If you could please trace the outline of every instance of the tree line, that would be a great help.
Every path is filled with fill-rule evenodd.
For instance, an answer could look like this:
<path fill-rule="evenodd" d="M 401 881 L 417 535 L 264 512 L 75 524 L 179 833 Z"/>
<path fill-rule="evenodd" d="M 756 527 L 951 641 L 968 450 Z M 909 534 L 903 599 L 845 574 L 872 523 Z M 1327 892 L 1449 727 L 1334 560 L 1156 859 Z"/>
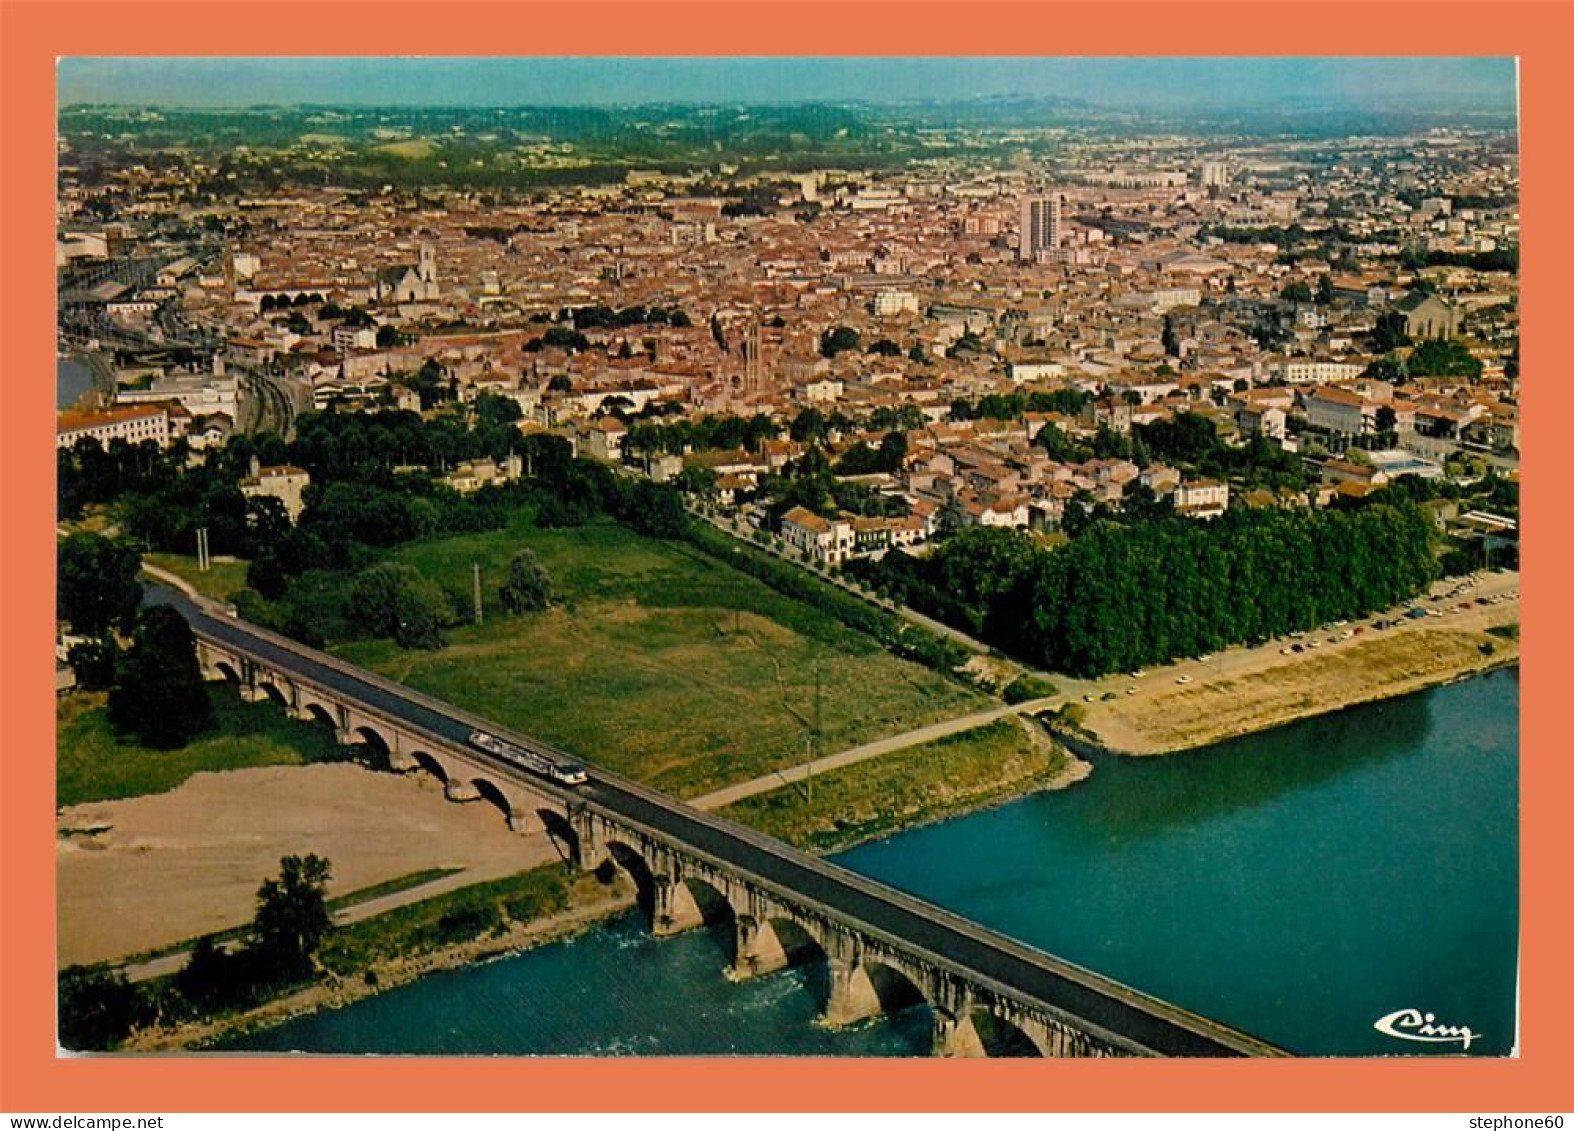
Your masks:
<path fill-rule="evenodd" d="M 1260 641 L 1337 619 L 1352 619 L 1415 597 L 1436 575 L 1432 525 L 1416 505 L 1398 500 L 1353 511 L 1240 510 L 1207 524 L 1172 518 L 1130 526 L 1098 521 L 1069 544 L 1047 550 L 1021 531 L 966 529 L 924 560 L 894 552 L 878 563 L 859 563 L 856 571 L 875 586 L 1032 664 L 1085 677 L 1208 653 L 1232 644 Z"/>

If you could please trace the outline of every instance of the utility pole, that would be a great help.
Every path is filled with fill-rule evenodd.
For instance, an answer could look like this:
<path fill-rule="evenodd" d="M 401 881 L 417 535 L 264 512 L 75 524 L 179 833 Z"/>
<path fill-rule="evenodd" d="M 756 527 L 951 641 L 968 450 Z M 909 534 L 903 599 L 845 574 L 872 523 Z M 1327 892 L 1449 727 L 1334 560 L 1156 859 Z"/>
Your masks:
<path fill-rule="evenodd" d="M 474 621 L 477 626 L 481 626 L 483 622 L 483 613 L 479 562 L 473 564 L 473 587 Z"/>
<path fill-rule="evenodd" d="M 815 681 L 814 710 L 814 724 L 812 734 L 812 742 L 816 752 L 820 744 L 822 729 L 822 709 L 823 701 L 820 662 L 818 656 L 813 664 Z M 813 754 L 806 767 L 807 797 L 808 803 L 812 805 L 813 797 Z"/>

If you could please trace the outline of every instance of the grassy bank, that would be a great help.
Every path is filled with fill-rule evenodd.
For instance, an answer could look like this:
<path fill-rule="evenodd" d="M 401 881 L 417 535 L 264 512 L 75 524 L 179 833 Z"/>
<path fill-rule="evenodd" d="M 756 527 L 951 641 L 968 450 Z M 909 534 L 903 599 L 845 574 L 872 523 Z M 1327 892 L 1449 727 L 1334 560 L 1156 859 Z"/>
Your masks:
<path fill-rule="evenodd" d="M 572 889 L 600 887 L 592 876 L 569 876 L 561 866 L 553 865 L 458 889 L 332 930 L 317 957 L 325 971 L 344 977 L 375 968 L 377 964 L 424 956 L 450 946 L 505 934 L 509 929 L 563 911 L 570 905 Z"/>
<path fill-rule="evenodd" d="M 105 694 L 80 692 L 57 702 L 57 805 L 62 807 L 86 802 L 117 799 L 170 791 L 195 773 L 272 765 L 294 765 L 345 759 L 346 752 L 325 729 L 290 720 L 279 706 L 269 703 L 246 704 L 229 687 L 210 685 L 205 689 L 214 708 L 215 727 L 182 749 L 158 751 L 118 738 L 108 718 Z"/>
<path fill-rule="evenodd" d="M 161 568 L 181 578 L 205 595 L 220 600 L 228 600 L 246 586 L 246 575 L 250 563 L 236 559 L 214 560 L 207 571 L 198 570 L 195 557 L 165 553 L 147 553 L 142 556 L 148 564 Z"/>
<path fill-rule="evenodd" d="M 280 1023 L 290 1017 L 349 1002 L 442 969 L 453 968 L 486 956 L 561 938 L 629 905 L 633 888 L 622 882 L 603 883 L 589 874 L 569 875 L 558 864 L 459 889 L 330 931 L 317 956 L 321 973 L 310 982 L 277 987 L 265 1000 L 244 1008 L 201 1012 L 182 999 L 172 977 L 157 979 L 139 985 L 144 1015 L 160 1019 L 139 1030 L 119 1047 L 120 1052 L 204 1048 L 238 1033 Z"/>
<path fill-rule="evenodd" d="M 742 800 L 721 810 L 722 815 L 807 849 L 826 851 L 1009 798 L 1068 779 L 1079 764 L 1029 723 L 1008 719 L 829 772 L 812 780 L 812 799 L 802 782 Z"/>
<path fill-rule="evenodd" d="M 447 648 L 433 652 L 406 651 L 385 640 L 348 642 L 333 649 L 345 658 L 503 723 L 542 737 L 597 763 L 686 798 L 801 760 L 806 736 L 819 718 L 823 749 L 840 749 L 979 708 L 987 698 L 917 664 L 893 657 L 865 635 L 688 546 L 648 539 L 608 522 L 564 530 L 540 530 L 521 518 L 507 530 L 435 540 L 403 547 L 393 556 L 450 588 L 468 592 L 474 564 L 481 566 L 485 623 L 451 629 Z M 532 550 L 551 576 L 558 605 L 543 613 L 507 617 L 496 600 L 509 560 L 520 547 Z"/>

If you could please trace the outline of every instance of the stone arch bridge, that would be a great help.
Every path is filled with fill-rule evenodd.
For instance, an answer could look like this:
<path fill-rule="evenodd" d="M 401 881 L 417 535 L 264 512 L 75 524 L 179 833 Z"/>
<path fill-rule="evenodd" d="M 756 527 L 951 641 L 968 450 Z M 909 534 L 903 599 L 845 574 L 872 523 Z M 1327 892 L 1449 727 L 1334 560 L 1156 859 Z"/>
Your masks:
<path fill-rule="evenodd" d="M 934 1017 L 933 1052 L 946 1056 L 1281 1056 L 1282 1050 L 1016 942 L 967 920 L 594 767 L 586 784 L 573 788 L 503 762 L 468 744 L 470 731 L 480 729 L 509 740 L 542 745 L 396 683 L 238 620 L 211 603 L 154 587 L 149 599 L 177 606 L 194 629 L 203 676 L 231 682 L 246 700 L 274 699 L 295 717 L 331 726 L 340 742 L 359 744 L 394 771 L 430 773 L 442 781 L 449 800 L 491 802 L 515 831 L 545 831 L 579 869 L 618 868 L 632 878 L 654 933 L 666 935 L 709 926 L 726 940 L 732 976 L 759 977 L 800 963 L 823 963 L 828 974 L 824 1021 L 840 1026 L 913 1004 L 926 1003 Z"/>

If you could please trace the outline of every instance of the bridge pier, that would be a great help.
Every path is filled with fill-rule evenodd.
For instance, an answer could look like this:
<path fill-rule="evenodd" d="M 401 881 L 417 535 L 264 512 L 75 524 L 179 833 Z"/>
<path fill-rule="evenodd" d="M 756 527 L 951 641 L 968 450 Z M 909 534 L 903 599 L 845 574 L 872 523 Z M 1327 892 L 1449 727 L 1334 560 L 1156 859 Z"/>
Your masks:
<path fill-rule="evenodd" d="M 750 914 L 738 914 L 735 919 L 734 975 L 739 978 L 763 976 L 783 969 L 791 964 L 775 930 L 769 922 Z"/>
<path fill-rule="evenodd" d="M 666 937 L 704 926 L 704 916 L 688 887 L 681 880 L 665 875 L 658 875 L 654 878 L 654 902 L 652 920 L 652 933 L 658 937 Z"/>
<path fill-rule="evenodd" d="M 577 868 L 587 871 L 594 871 L 610 858 L 602 822 L 580 805 L 570 804 L 568 814 L 569 825 L 574 835 L 573 862 Z"/>
<path fill-rule="evenodd" d="M 479 789 L 471 782 L 455 777 L 450 777 L 445 784 L 445 797 L 450 801 L 463 803 L 478 800 L 481 796 Z"/>
<path fill-rule="evenodd" d="M 882 1012 L 880 1000 L 860 956 L 856 954 L 833 954 L 828 957 L 830 976 L 830 991 L 823 1020 L 826 1025 L 836 1027 L 850 1025 L 877 1015 Z"/>
<path fill-rule="evenodd" d="M 513 809 L 508 812 L 506 820 L 509 829 L 518 834 L 526 834 L 530 831 L 527 822 L 527 811 L 522 809 Z"/>
<path fill-rule="evenodd" d="M 932 1055 L 943 1058 L 982 1058 L 988 1055 L 971 1017 L 966 1010 L 958 1014 L 938 1007 L 933 1010 L 934 1020 Z"/>

